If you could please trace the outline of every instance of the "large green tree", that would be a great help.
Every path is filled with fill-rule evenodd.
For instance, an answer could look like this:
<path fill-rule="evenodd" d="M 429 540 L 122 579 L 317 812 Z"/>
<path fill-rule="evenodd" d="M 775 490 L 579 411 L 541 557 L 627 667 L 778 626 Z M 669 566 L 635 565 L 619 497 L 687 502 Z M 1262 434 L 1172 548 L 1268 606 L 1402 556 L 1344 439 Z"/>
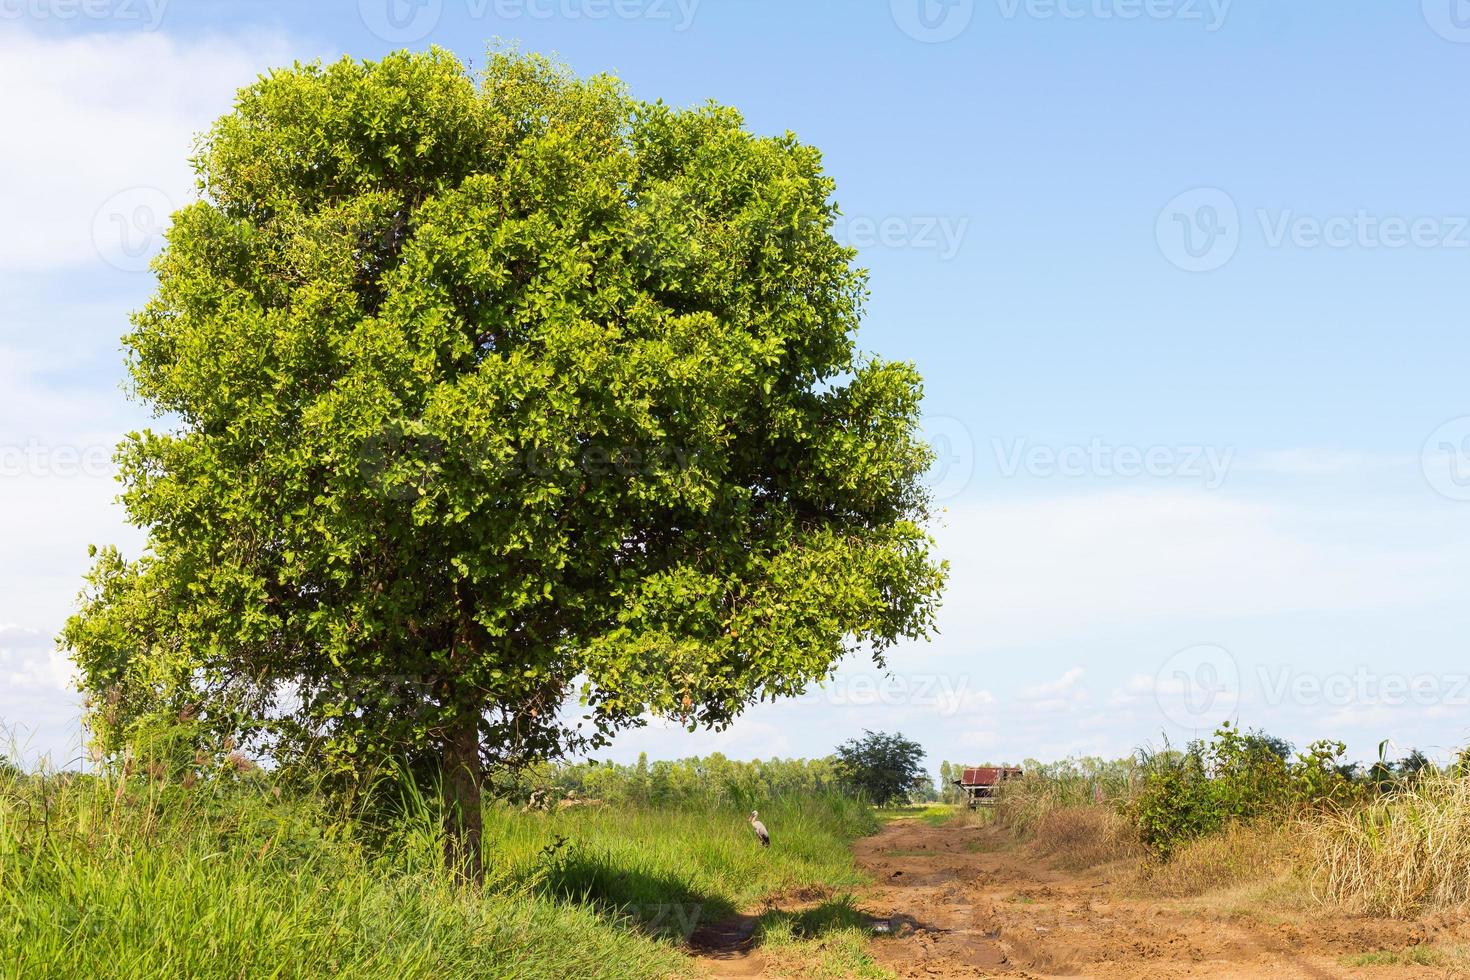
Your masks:
<path fill-rule="evenodd" d="M 914 798 L 927 799 L 933 788 L 932 777 L 921 767 L 925 754 L 921 744 L 905 738 L 901 733 L 892 735 L 865 731 L 863 739 L 851 739 L 836 748 L 836 767 L 846 784 L 878 806 Z"/>
<path fill-rule="evenodd" d="M 443 775 L 451 808 L 450 861 L 478 876 L 480 791 L 486 768 L 602 744 L 616 730 L 652 715 L 722 727 L 753 701 L 799 694 L 852 649 L 884 650 L 930 631 L 944 570 L 930 555 L 923 474 L 931 455 L 916 433 L 921 385 L 913 366 L 860 357 L 854 346 L 866 279 L 831 233 L 836 212 L 818 152 L 791 136 L 757 137 L 734 110 L 712 104 L 685 112 L 632 99 L 614 78 L 579 79 L 542 58 L 496 51 L 478 80 L 446 51 L 275 70 L 239 94 L 234 108 L 198 141 L 199 200 L 175 213 L 152 297 L 125 339 L 133 394 L 157 412 L 158 430 L 131 434 L 119 449 L 124 505 L 150 541 L 136 561 L 104 550 L 65 634 L 92 698 L 95 735 L 114 752 L 158 718 L 190 718 L 201 739 L 233 737 L 287 765 L 351 774 L 388 755 Z"/>

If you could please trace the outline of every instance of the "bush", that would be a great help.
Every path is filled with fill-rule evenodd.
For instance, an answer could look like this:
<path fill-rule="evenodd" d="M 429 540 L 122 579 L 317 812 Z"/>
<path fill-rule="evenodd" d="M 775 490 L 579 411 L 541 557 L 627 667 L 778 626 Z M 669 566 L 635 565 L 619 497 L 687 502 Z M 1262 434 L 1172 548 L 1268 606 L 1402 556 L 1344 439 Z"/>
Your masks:
<path fill-rule="evenodd" d="M 1181 843 L 1219 830 L 1224 821 L 1217 794 L 1207 775 L 1203 761 L 1197 753 L 1189 751 L 1176 759 L 1164 759 L 1146 775 L 1142 791 L 1126 805 L 1126 811 L 1136 828 L 1143 844 L 1164 859 Z"/>
<path fill-rule="evenodd" d="M 1218 831 L 1233 823 L 1298 808 L 1348 805 L 1368 791 L 1368 784 L 1351 778 L 1356 768 L 1341 765 L 1344 743 L 1328 740 L 1316 741 L 1294 761 L 1289 760 L 1290 745 L 1260 732 L 1244 732 L 1227 722 L 1216 731 L 1212 742 L 1193 741 L 1183 753 L 1168 751 L 1145 757 L 1147 772 L 1141 791 L 1124 805 L 1146 847 L 1166 860 L 1181 844 Z"/>
<path fill-rule="evenodd" d="M 1193 895 L 1222 886 L 1269 880 L 1296 895 L 1323 894 L 1360 912 L 1407 917 L 1429 909 L 1470 908 L 1470 749 L 1445 769 L 1437 769 L 1423 753 L 1413 750 L 1397 762 L 1387 759 L 1387 742 L 1373 766 L 1343 764 L 1344 743 L 1319 739 L 1299 753 L 1279 738 L 1225 724 L 1207 741 L 1193 741 L 1183 750 L 1140 751 L 1135 758 L 1110 764 L 1092 758 L 1045 765 L 1027 760 L 1025 777 L 1003 785 L 993 817 L 1026 842 L 1031 851 L 1075 869 L 1130 855 L 1140 844 L 1155 859 L 1141 864 L 1140 877 L 1152 894 Z"/>

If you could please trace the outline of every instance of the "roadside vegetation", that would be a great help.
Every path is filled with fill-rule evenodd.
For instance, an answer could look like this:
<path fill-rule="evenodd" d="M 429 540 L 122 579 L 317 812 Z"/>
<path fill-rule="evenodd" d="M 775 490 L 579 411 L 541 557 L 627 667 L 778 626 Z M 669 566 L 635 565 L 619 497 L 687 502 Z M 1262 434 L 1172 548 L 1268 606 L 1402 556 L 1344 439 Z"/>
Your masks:
<path fill-rule="evenodd" d="M 1354 913 L 1407 918 L 1470 906 L 1470 769 L 1463 761 L 1439 768 L 1417 753 L 1364 766 L 1345 763 L 1341 744 L 1319 741 L 1301 752 L 1265 734 L 1224 726 L 1211 739 L 1139 753 L 1129 759 L 1026 763 L 1024 777 L 1004 785 L 997 806 L 971 811 L 931 799 L 933 788 L 912 779 L 909 795 L 871 805 L 851 759 L 733 761 L 720 756 L 633 764 L 539 764 L 496 777 L 483 810 L 485 882 L 473 888 L 445 865 L 447 793 L 390 767 L 352 794 L 265 771 L 235 750 L 183 759 L 175 752 L 123 756 L 91 773 L 34 773 L 0 762 L 0 977 L 279 976 L 659 977 L 699 975 L 688 946 L 697 929 L 746 914 L 767 971 L 795 976 L 884 977 L 868 953 L 869 921 L 858 906 L 866 880 L 853 863 L 849 845 L 892 819 L 994 825 L 1007 833 L 978 843 L 1021 848 L 1068 871 L 1106 865 L 1124 890 L 1207 904 L 1231 894 L 1238 910 L 1264 916 L 1322 904 Z M 747 820 L 754 809 L 772 832 L 772 848 L 758 847 Z M 1455 959 L 1458 951 L 1437 947 L 1388 955 Z"/>
<path fill-rule="evenodd" d="M 763 915 L 756 939 L 795 974 L 876 975 L 864 951 L 867 932 L 846 895 L 863 883 L 848 854 L 851 839 L 877 829 L 872 807 L 837 789 L 828 761 L 738 763 L 714 756 L 668 764 L 542 766 L 502 786 L 502 796 L 485 807 L 486 882 L 480 890 L 465 887 L 444 867 L 444 815 L 435 795 L 385 773 L 369 798 L 348 806 L 333 795 L 293 785 L 239 760 L 182 772 L 138 765 L 102 774 L 30 774 L 0 766 L 0 977 L 282 976 L 655 977 L 698 974 L 683 946 L 692 931 L 774 895 L 806 893 L 827 897 L 810 910 Z M 770 851 L 757 847 L 745 818 L 757 807 L 773 833 Z"/>
<path fill-rule="evenodd" d="M 1152 894 L 1190 896 L 1221 888 L 1256 886 L 1252 900 L 1304 903 L 1326 901 L 1354 912 L 1401 917 L 1470 906 L 1470 766 L 1465 758 L 1439 768 L 1417 751 L 1395 761 L 1384 757 L 1369 765 L 1346 762 L 1343 743 L 1322 739 L 1299 751 L 1279 738 L 1225 724 L 1208 740 L 1144 750 L 1125 760 L 1081 759 L 1052 764 L 1026 763 L 1024 778 L 1004 785 L 991 817 L 1035 851 L 1072 870 L 1122 860 L 1133 862 L 1135 884 Z"/>

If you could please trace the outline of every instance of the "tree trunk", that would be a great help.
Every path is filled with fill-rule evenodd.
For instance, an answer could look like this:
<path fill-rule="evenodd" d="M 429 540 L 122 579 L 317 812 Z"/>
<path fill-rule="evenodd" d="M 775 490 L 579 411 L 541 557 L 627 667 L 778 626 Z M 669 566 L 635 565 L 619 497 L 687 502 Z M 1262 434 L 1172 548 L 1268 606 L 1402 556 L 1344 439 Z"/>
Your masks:
<path fill-rule="evenodd" d="M 478 886 L 483 883 L 482 837 L 483 833 L 482 794 L 483 773 L 480 755 L 478 717 L 472 716 L 450 732 L 445 754 L 444 788 L 446 808 L 445 858 L 447 866 L 465 883 Z"/>

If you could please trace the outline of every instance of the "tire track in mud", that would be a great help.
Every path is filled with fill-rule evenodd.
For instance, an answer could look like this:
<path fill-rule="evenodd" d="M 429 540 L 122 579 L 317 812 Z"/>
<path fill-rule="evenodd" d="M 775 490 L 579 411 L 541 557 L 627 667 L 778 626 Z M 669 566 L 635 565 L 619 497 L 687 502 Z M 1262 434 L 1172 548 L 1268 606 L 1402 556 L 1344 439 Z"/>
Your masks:
<path fill-rule="evenodd" d="M 690 952 L 711 976 L 759 977 L 764 975 L 764 962 L 754 950 L 754 935 L 758 920 L 756 915 L 740 914 L 718 923 L 699 927 L 691 935 L 689 941 Z"/>

